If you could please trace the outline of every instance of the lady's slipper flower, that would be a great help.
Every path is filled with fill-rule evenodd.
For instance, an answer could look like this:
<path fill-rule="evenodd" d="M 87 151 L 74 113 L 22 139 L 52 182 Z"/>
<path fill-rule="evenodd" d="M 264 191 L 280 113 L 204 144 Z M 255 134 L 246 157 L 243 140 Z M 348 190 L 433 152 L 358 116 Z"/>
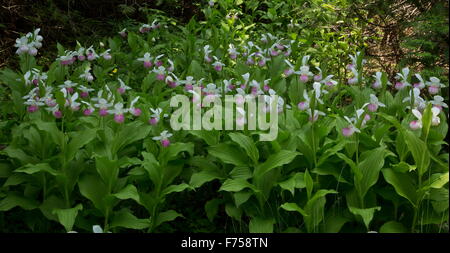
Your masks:
<path fill-rule="evenodd" d="M 428 90 L 430 94 L 434 95 L 438 93 L 440 88 L 442 88 L 446 86 L 441 83 L 440 84 L 440 79 L 439 79 L 435 77 L 431 77 L 430 80 L 431 81 L 426 82 L 427 87 L 428 85 Z"/>
<path fill-rule="evenodd" d="M 75 83 L 70 80 L 66 80 L 64 83 L 64 84 L 57 86 L 61 89 L 63 89 L 69 93 L 73 93 L 74 92 L 73 87 L 74 87 L 78 84 L 76 83 Z"/>
<path fill-rule="evenodd" d="M 444 98 L 441 96 L 438 95 L 434 96 L 432 101 L 429 102 L 432 104 L 434 104 L 432 105 L 440 110 L 442 110 L 443 106 L 444 108 L 448 108 L 448 106 L 445 102 L 444 104 Z"/>
<path fill-rule="evenodd" d="M 292 75 L 294 72 L 294 67 L 289 61 L 285 59 L 284 62 L 285 60 L 285 62 L 288 66 L 288 68 L 284 70 L 284 73 L 286 77 Z"/>
<path fill-rule="evenodd" d="M 235 87 L 232 83 L 233 78 L 229 80 L 223 80 L 224 85 L 225 89 L 225 93 L 227 93 L 235 89 Z"/>
<path fill-rule="evenodd" d="M 299 102 L 298 105 L 299 110 L 303 111 L 309 109 L 310 99 L 306 90 L 303 91 L 303 96 L 305 100 L 306 101 Z"/>
<path fill-rule="evenodd" d="M 150 53 L 146 52 L 142 58 L 139 58 L 136 60 L 141 61 L 142 61 L 145 68 L 149 68 L 153 66 L 152 61 L 153 57 L 151 57 Z"/>
<path fill-rule="evenodd" d="M 254 61 L 253 56 L 256 54 L 254 53 L 250 54 L 247 58 L 246 63 L 248 65 L 254 65 L 255 63 L 255 59 Z"/>
<path fill-rule="evenodd" d="M 352 72 L 354 76 L 348 80 L 348 84 L 352 85 L 358 82 L 359 75 L 358 71 L 354 68 L 351 68 L 351 72 Z"/>
<path fill-rule="evenodd" d="M 24 76 L 25 84 L 28 85 L 32 84 L 36 86 L 38 86 L 39 82 L 41 81 L 41 82 L 45 81 L 48 77 L 46 73 L 40 73 L 40 71 L 38 69 L 34 68 L 31 70 L 26 72 Z"/>
<path fill-rule="evenodd" d="M 327 115 L 323 112 L 316 110 L 315 109 L 313 114 L 311 111 L 312 110 L 307 110 L 307 112 L 309 116 L 309 121 L 313 122 L 317 121 L 320 115 L 324 116 Z"/>
<path fill-rule="evenodd" d="M 179 81 L 179 83 L 184 85 L 186 91 L 194 89 L 193 88 L 193 86 L 195 82 L 193 77 L 192 76 L 188 76 L 187 75 L 186 80 L 183 80 Z"/>
<path fill-rule="evenodd" d="M 425 108 L 426 104 L 425 105 L 425 100 L 421 97 L 420 96 L 420 90 L 417 88 L 413 88 L 409 93 L 409 97 L 404 98 L 402 101 L 403 103 L 407 102 L 409 103 L 412 99 L 414 102 L 414 107 L 416 107 L 421 110 Z M 408 108 L 410 108 L 410 106 L 405 107 Z"/>
<path fill-rule="evenodd" d="M 124 108 L 122 103 L 118 102 L 120 103 L 118 103 L 114 105 L 114 109 L 110 110 L 108 110 L 108 113 L 113 114 L 114 114 L 114 121 L 120 124 L 121 123 L 123 123 L 125 118 L 124 114 L 128 112 L 128 109 Z"/>
<path fill-rule="evenodd" d="M 129 86 L 125 85 L 125 84 L 119 77 L 118 80 L 120 85 L 117 89 L 117 91 L 119 94 L 123 94 L 127 91 L 125 90 L 130 90 L 131 88 Z"/>
<path fill-rule="evenodd" d="M 333 87 L 333 86 L 337 85 L 338 82 L 332 79 L 335 76 L 333 75 L 328 75 L 328 76 L 321 80 L 320 83 L 324 84 L 329 87 Z"/>
<path fill-rule="evenodd" d="M 55 118 L 61 118 L 62 116 L 62 112 L 63 111 L 59 110 L 59 106 L 57 103 L 55 106 L 46 108 L 46 110 L 51 111 Z"/>
<path fill-rule="evenodd" d="M 316 75 L 314 75 L 314 81 L 319 82 L 322 80 L 322 70 L 318 67 L 315 68 L 320 72 Z"/>
<path fill-rule="evenodd" d="M 413 109 L 412 111 L 413 115 L 417 118 L 417 120 L 411 121 L 409 125 L 412 130 L 416 130 L 422 128 L 422 114 L 417 109 Z"/>
<path fill-rule="evenodd" d="M 299 70 L 294 73 L 301 76 L 300 77 L 301 82 L 307 82 L 310 76 L 313 76 L 313 74 L 310 70 L 309 66 L 307 64 L 311 56 L 307 55 L 302 58 L 302 65 Z"/>
<path fill-rule="evenodd" d="M 173 72 L 174 70 L 174 64 L 169 58 L 168 61 L 168 62 L 170 66 L 166 69 L 170 72 Z"/>
<path fill-rule="evenodd" d="M 157 109 L 150 108 L 150 111 L 153 113 L 150 115 L 149 124 L 154 125 L 155 125 L 159 122 L 161 113 L 162 113 L 162 109 L 160 108 L 155 108 Z"/>
<path fill-rule="evenodd" d="M 235 60 L 240 53 L 238 52 L 233 44 L 229 44 L 228 52 L 229 56 L 231 59 Z"/>
<path fill-rule="evenodd" d="M 151 26 L 152 29 L 156 29 L 160 28 L 160 23 L 159 25 L 158 20 L 155 19 L 152 23 Z"/>
<path fill-rule="evenodd" d="M 61 65 L 68 65 L 72 64 L 75 61 L 76 57 L 75 58 L 76 52 L 68 51 L 66 49 L 65 54 L 65 55 L 60 56 L 56 59 L 60 61 Z"/>
<path fill-rule="evenodd" d="M 157 68 L 155 68 L 151 71 L 157 74 L 156 78 L 158 79 L 156 80 L 164 81 L 165 77 L 166 70 L 164 66 L 160 66 Z"/>
<path fill-rule="evenodd" d="M 165 130 L 161 132 L 160 136 L 156 136 L 151 139 L 155 140 L 159 140 L 161 143 L 163 147 L 168 147 L 170 144 L 169 138 L 173 135 L 166 130 Z"/>
<path fill-rule="evenodd" d="M 245 125 L 246 121 L 245 117 L 246 113 L 246 111 L 241 107 L 236 107 L 236 113 L 237 111 L 236 118 L 236 124 L 237 126 L 241 126 L 241 127 Z"/>
<path fill-rule="evenodd" d="M 414 83 L 413 87 L 416 88 L 421 89 L 425 88 L 425 82 L 421 76 L 420 74 L 415 74 L 416 78 L 420 81 L 418 83 Z"/>
<path fill-rule="evenodd" d="M 265 81 L 264 79 L 263 90 L 267 92 L 268 91 L 270 90 L 269 81 L 272 79 L 266 79 Z"/>
<path fill-rule="evenodd" d="M 422 128 L 423 126 L 422 119 L 422 115 L 420 111 L 416 109 L 413 109 L 412 111 L 413 115 L 418 119 L 410 122 L 410 127 L 412 130 L 416 130 Z M 433 107 L 432 109 L 431 107 L 432 117 L 431 124 L 434 126 L 436 126 L 440 124 L 440 117 L 439 119 L 440 110 L 439 108 Z"/>
<path fill-rule="evenodd" d="M 119 32 L 118 33 L 121 37 L 125 38 L 127 35 L 127 29 L 125 28 L 123 29 Z"/>
<path fill-rule="evenodd" d="M 365 107 L 367 105 L 369 111 L 372 112 L 376 112 L 379 106 L 380 107 L 385 107 L 385 104 L 381 103 L 378 99 L 374 94 L 370 94 L 370 103 L 365 104 L 363 107 Z"/>
<path fill-rule="evenodd" d="M 329 92 L 325 90 L 322 91 L 321 88 L 322 87 L 321 83 L 317 82 L 314 82 L 313 84 L 313 88 L 315 96 L 316 101 L 320 103 L 320 104 L 324 104 L 324 102 L 320 99 L 322 98 L 320 98 L 322 94 L 326 94 Z"/>
<path fill-rule="evenodd" d="M 95 108 L 89 103 L 85 101 L 82 101 L 80 102 L 84 104 L 88 107 L 84 109 L 83 112 L 84 115 L 87 116 L 91 115 L 95 110 Z"/>
<path fill-rule="evenodd" d="M 86 51 L 87 59 L 88 61 L 92 61 L 98 58 L 99 57 L 93 48 L 93 46 L 90 46 Z"/>
<path fill-rule="evenodd" d="M 372 88 L 377 89 L 381 88 L 382 86 L 382 74 L 381 72 L 377 72 L 372 76 L 375 78 L 375 82 L 372 84 Z"/>
<path fill-rule="evenodd" d="M 360 133 L 360 131 L 355 125 L 357 121 L 357 118 L 351 118 L 351 119 L 346 116 L 344 116 L 345 120 L 349 123 L 349 126 L 342 129 L 342 133 L 345 137 L 349 137 L 353 135 L 355 132 Z"/>
<path fill-rule="evenodd" d="M 402 73 L 397 73 L 395 78 L 400 81 L 396 82 L 395 87 L 397 90 L 401 90 L 408 86 L 410 86 L 412 85 L 408 82 L 409 74 L 410 71 L 409 68 L 403 68 L 401 72 Z"/>
<path fill-rule="evenodd" d="M 204 60 L 208 63 L 210 63 L 212 60 L 210 56 L 209 55 L 212 51 L 210 48 L 209 50 L 210 46 L 211 45 L 205 45 L 203 49 L 204 55 Z"/>
<path fill-rule="evenodd" d="M 164 56 L 164 54 L 162 54 L 157 56 L 156 56 L 154 60 L 154 62 L 157 68 L 158 67 L 159 67 L 163 65 L 163 62 L 160 60 L 158 60 Z"/>
<path fill-rule="evenodd" d="M 179 83 L 178 79 L 176 75 L 172 73 L 170 73 L 165 79 L 166 84 L 171 88 L 174 88 L 178 86 L 179 84 Z"/>
<path fill-rule="evenodd" d="M 86 87 L 82 85 L 81 84 L 78 88 L 80 91 L 80 96 L 81 98 L 85 98 L 89 96 L 89 92 L 95 91 L 94 90 L 94 89 Z"/>
<path fill-rule="evenodd" d="M 27 110 L 28 112 L 33 113 L 31 112 L 36 112 L 39 108 L 39 107 L 44 105 L 44 104 L 40 99 L 30 98 L 28 100 L 23 103 L 26 105 L 28 105 Z"/>
<path fill-rule="evenodd" d="M 354 55 L 349 55 L 350 59 L 351 57 L 352 63 L 347 65 L 347 69 L 351 70 L 352 68 L 356 68 L 357 66 L 357 60 L 361 53 L 362 52 L 358 52 Z M 366 60 L 362 60 L 362 64 L 365 64 L 366 62 Z"/>
<path fill-rule="evenodd" d="M 149 32 L 152 28 L 152 26 L 148 24 L 144 24 L 139 28 L 139 32 L 144 33 Z"/>
<path fill-rule="evenodd" d="M 142 111 L 140 108 L 135 108 L 134 105 L 139 99 L 140 98 L 139 96 L 135 98 L 131 101 L 130 106 L 130 108 L 128 110 L 131 114 L 137 117 L 141 115 Z"/>
<path fill-rule="evenodd" d="M 94 104 L 94 107 L 99 108 L 99 114 L 100 116 L 104 116 L 108 115 L 108 108 L 112 106 L 113 104 L 113 100 L 110 102 L 107 101 L 110 100 L 112 96 L 111 92 L 109 97 L 108 95 L 108 100 L 103 98 L 102 97 L 102 90 L 98 92 L 98 97 L 94 98 L 92 98 L 92 100 L 97 102 L 98 103 Z"/>
<path fill-rule="evenodd" d="M 84 73 L 79 76 L 80 78 L 84 79 L 88 82 L 92 82 L 94 79 L 93 75 L 90 72 L 90 71 L 91 70 L 89 66 L 84 72 Z"/>
<path fill-rule="evenodd" d="M 111 49 L 109 49 L 104 52 L 99 55 L 104 58 L 106 60 L 111 60 L 112 57 L 110 53 Z"/>
<path fill-rule="evenodd" d="M 75 93 L 71 96 L 70 96 L 67 102 L 68 105 L 70 105 L 71 110 L 76 111 L 78 111 L 81 104 L 76 101 L 77 100 L 79 96 L 78 93 Z"/>
<path fill-rule="evenodd" d="M 220 72 L 225 64 L 224 65 L 221 61 L 220 63 L 219 59 L 215 56 L 212 57 L 216 60 L 214 61 L 216 62 L 212 63 L 212 67 L 213 66 L 215 70 Z"/>

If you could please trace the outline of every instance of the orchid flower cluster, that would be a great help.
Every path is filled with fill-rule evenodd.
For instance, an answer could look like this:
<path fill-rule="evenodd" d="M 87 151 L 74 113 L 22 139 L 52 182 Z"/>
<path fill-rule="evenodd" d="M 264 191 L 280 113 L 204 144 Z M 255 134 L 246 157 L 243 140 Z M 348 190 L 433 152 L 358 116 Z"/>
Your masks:
<path fill-rule="evenodd" d="M 57 60 L 60 61 L 61 65 L 69 65 L 73 64 L 77 60 L 81 62 L 85 61 L 87 59 L 88 61 L 92 61 L 97 59 L 101 57 L 106 60 L 111 60 L 112 58 L 110 51 L 112 50 L 108 49 L 99 54 L 97 54 L 92 45 L 88 48 L 80 47 L 75 51 L 66 50 L 64 54 L 58 57 Z"/>
<path fill-rule="evenodd" d="M 291 43 L 294 41 L 288 41 L 287 43 L 283 43 L 284 39 L 280 39 L 270 33 L 262 34 L 262 35 L 259 41 L 263 44 L 260 46 L 256 44 L 252 41 L 248 41 L 248 42 L 241 46 L 237 46 L 233 44 L 229 44 L 229 48 L 227 50 L 229 58 L 234 61 L 238 60 L 238 57 L 241 56 L 246 60 L 246 64 L 251 66 L 253 65 L 257 65 L 260 67 L 264 67 L 268 61 L 271 61 L 272 57 L 279 56 L 277 55 L 282 54 L 287 57 L 291 54 Z M 210 55 L 213 51 L 210 45 L 205 45 L 203 48 L 203 57 L 205 62 L 209 63 L 213 66 L 216 71 L 220 72 L 225 65 L 218 57 Z"/>
<path fill-rule="evenodd" d="M 139 102 L 139 97 L 129 98 L 127 103 L 123 97 L 131 88 L 121 78 L 117 78 L 117 83 L 115 93 L 111 91 L 110 86 L 105 85 L 97 91 L 97 96 L 91 98 L 90 94 L 96 90 L 87 86 L 95 80 L 90 63 L 78 77 L 85 82 L 86 86 L 67 80 L 56 88 L 46 86 L 47 74 L 36 69 L 32 69 L 24 74 L 24 79 L 26 86 L 34 86 L 28 94 L 23 97 L 29 113 L 34 112 L 43 107 L 57 118 L 62 118 L 65 107 L 72 111 L 79 111 L 81 107 L 84 116 L 90 116 L 97 110 L 100 117 L 114 114 L 114 121 L 120 124 L 124 122 L 127 114 L 139 117 L 142 113 L 142 109 L 134 106 Z M 324 107 L 325 96 L 331 92 L 338 84 L 333 75 L 325 75 L 319 66 L 310 65 L 310 55 L 304 55 L 301 59 L 301 64 L 294 64 L 287 58 L 291 53 L 292 41 L 281 39 L 269 33 L 261 34 L 258 45 L 250 40 L 239 46 L 229 43 L 227 52 L 231 62 L 241 60 L 247 64 L 259 68 L 264 68 L 267 62 L 280 55 L 285 57 L 284 62 L 287 67 L 284 71 L 282 77 L 287 78 L 295 74 L 301 85 L 307 85 L 311 80 L 312 84 L 311 89 L 303 89 L 303 97 L 297 105 L 298 109 L 308 114 L 310 122 L 314 122 L 326 114 L 319 109 Z M 272 96 L 278 94 L 271 86 L 271 79 L 250 78 L 250 73 L 228 79 L 223 79 L 208 81 L 203 78 L 196 80 L 191 75 L 180 79 L 174 73 L 175 68 L 174 62 L 168 58 L 164 59 L 165 54 L 153 55 L 149 52 L 144 52 L 142 57 L 135 59 L 141 62 L 149 74 L 154 73 L 158 81 L 164 82 L 171 88 L 183 87 L 184 92 L 192 95 L 193 102 L 197 103 L 198 110 L 203 107 L 199 99 L 201 95 L 205 95 L 212 99 L 217 96 L 240 94 L 243 102 L 245 98 L 255 98 L 260 95 L 264 96 L 265 104 L 271 104 Z M 396 76 L 395 89 L 399 90 L 409 88 L 409 95 L 401 100 L 417 119 L 411 122 L 410 129 L 418 129 L 422 127 L 422 112 L 428 103 L 433 104 L 433 125 L 439 124 L 440 120 L 438 115 L 443 108 L 448 108 L 441 96 L 435 94 L 444 86 L 437 77 L 431 77 L 426 82 L 419 73 L 415 75 L 417 82 L 411 86 L 409 68 L 404 68 Z M 375 94 L 370 94 L 367 102 L 360 108 L 356 110 L 353 117 L 344 117 L 349 125 L 342 129 L 342 134 L 347 138 L 359 132 L 380 108 L 386 107 Z M 92 61 L 101 57 L 107 60 L 111 59 L 110 48 L 99 55 L 92 46 L 85 48 L 79 46 L 76 51 L 65 51 L 65 54 L 57 58 L 62 65 L 69 65 L 77 61 Z M 215 71 L 220 72 L 225 65 L 226 60 L 213 55 L 214 49 L 209 45 L 204 45 L 203 50 L 203 60 L 212 66 Z M 359 52 L 354 55 L 350 55 L 351 63 L 347 67 L 354 75 L 347 83 L 354 84 L 359 80 L 362 73 L 358 73 L 362 66 L 357 66 L 364 63 Z M 157 125 L 163 117 L 168 117 L 161 108 L 150 108 L 150 116 L 148 123 L 152 125 Z M 374 80 L 371 86 L 376 90 L 389 83 L 380 71 L 373 74 Z M 153 139 L 161 141 L 162 146 L 167 147 L 170 143 L 169 139 L 172 135 L 165 129 L 161 134 Z M 277 106 L 279 114 L 286 108 L 291 108 L 282 97 L 278 96 Z M 237 121 L 241 126 L 245 125 L 245 112 L 244 108 L 238 108 Z M 156 20 L 150 25 L 143 25 L 140 29 L 142 33 L 158 28 L 160 24 Z M 427 88 L 429 94 L 434 95 L 433 100 L 427 101 L 421 95 L 421 90 Z M 66 103 L 57 102 L 57 96 L 56 92 L 61 92 Z M 126 36 L 126 29 L 119 32 L 120 36 Z M 194 87 L 199 87 L 202 94 L 197 94 Z M 36 31 L 34 37 L 39 38 Z"/>
<path fill-rule="evenodd" d="M 40 29 L 41 28 L 37 28 L 33 33 L 30 32 L 23 36 L 17 39 L 16 38 L 16 42 L 14 46 L 17 47 L 16 54 L 20 55 L 26 53 L 32 56 L 36 56 L 38 52 L 38 49 L 42 47 L 43 36 L 39 35 Z"/>
<path fill-rule="evenodd" d="M 158 21 L 158 20 L 155 19 L 151 24 L 144 24 L 139 28 L 139 32 L 142 33 L 146 33 L 152 30 L 160 28 L 161 25 L 160 24 Z M 121 32 L 121 36 L 126 37 L 122 34 L 127 31 L 122 30 Z"/>

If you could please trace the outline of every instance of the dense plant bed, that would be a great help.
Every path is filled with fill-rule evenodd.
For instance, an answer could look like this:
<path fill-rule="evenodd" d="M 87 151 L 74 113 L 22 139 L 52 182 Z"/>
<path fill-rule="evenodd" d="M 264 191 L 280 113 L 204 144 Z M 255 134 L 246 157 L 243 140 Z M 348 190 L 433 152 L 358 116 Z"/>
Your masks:
<path fill-rule="evenodd" d="M 241 22 L 236 12 L 223 17 L 212 0 L 203 10 L 208 21 L 199 24 L 193 18 L 185 27 L 162 15 L 149 15 L 149 22 L 138 27 L 126 27 L 115 35 L 91 46 L 78 43 L 74 48 L 57 47 L 58 57 L 49 65 L 39 65 L 39 50 L 45 41 L 38 29 L 16 40 L 16 47 L 21 69 L 1 69 L 0 76 L 2 97 L 0 168 L 0 230 L 7 232 L 126 232 L 136 230 L 144 232 L 369 232 L 448 232 L 448 154 L 445 140 L 448 130 L 447 117 L 448 107 L 440 93 L 447 89 L 439 77 L 420 75 L 403 66 L 394 78 L 368 68 L 363 49 L 335 62 L 320 53 L 318 61 L 304 45 L 301 31 L 293 24 L 285 29 L 269 31 Z M 226 95 L 235 95 L 232 107 L 226 105 Z M 176 120 L 181 120 L 186 124 L 177 127 Z M 232 114 L 226 114 L 226 108 L 231 108 Z M 177 96 L 186 100 L 173 101 Z"/>

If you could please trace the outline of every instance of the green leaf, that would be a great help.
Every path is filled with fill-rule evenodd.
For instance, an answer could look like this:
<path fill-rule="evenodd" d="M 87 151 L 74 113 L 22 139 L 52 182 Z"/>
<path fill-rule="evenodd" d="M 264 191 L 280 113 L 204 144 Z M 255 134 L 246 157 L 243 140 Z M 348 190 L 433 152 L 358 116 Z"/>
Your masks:
<path fill-rule="evenodd" d="M 303 172 L 300 172 L 296 173 L 288 179 L 284 181 L 279 183 L 279 185 L 282 189 L 290 191 L 293 196 L 294 196 L 295 190 L 297 188 L 305 188 L 306 186 L 306 184 L 304 180 L 304 174 Z"/>
<path fill-rule="evenodd" d="M 327 213 L 330 214 L 331 212 L 331 215 L 327 216 L 324 222 L 323 232 L 328 233 L 339 233 L 344 224 L 350 221 L 350 219 L 341 215 L 334 213 L 337 210 L 331 210 Z"/>
<path fill-rule="evenodd" d="M 61 132 L 57 127 L 55 122 L 44 122 L 40 120 L 38 120 L 34 122 L 38 129 L 45 132 L 50 136 L 54 143 L 60 146 L 60 147 L 64 145 L 65 141 L 65 138 L 64 133 Z"/>
<path fill-rule="evenodd" d="M 359 169 L 361 172 L 361 178 L 355 176 L 355 186 L 360 196 L 362 200 L 369 189 L 374 185 L 375 185 L 378 179 L 380 171 L 384 164 L 384 160 L 387 153 L 383 147 L 381 147 L 368 151 L 367 151 L 361 155 L 361 161 L 359 164 Z"/>
<path fill-rule="evenodd" d="M 131 199 L 135 200 L 137 203 L 141 203 L 140 201 L 140 197 L 136 187 L 134 185 L 130 184 L 129 184 L 118 192 L 112 195 L 115 196 L 117 198 L 122 200 Z"/>
<path fill-rule="evenodd" d="M 408 231 L 404 226 L 404 225 L 396 221 L 391 221 L 384 223 L 380 228 L 379 232 L 382 233 L 408 233 Z"/>
<path fill-rule="evenodd" d="M 391 169 L 383 169 L 382 172 L 385 179 L 388 183 L 392 185 L 397 193 L 398 194 L 403 197 L 409 200 L 414 207 L 416 207 L 418 199 L 418 196 L 416 192 L 416 188 L 413 183 L 412 179 L 406 174 L 395 172 Z"/>
<path fill-rule="evenodd" d="M 240 221 L 242 216 L 242 210 L 238 208 L 232 204 L 231 203 L 227 203 L 225 206 L 225 211 L 228 216 L 233 218 L 234 219 L 238 221 Z"/>
<path fill-rule="evenodd" d="M 329 157 L 334 155 L 338 152 L 343 149 L 348 142 L 346 141 L 341 141 L 336 144 L 336 145 L 332 147 L 327 149 L 320 157 L 318 160 L 317 164 L 317 168 L 318 167 L 324 163 Z"/>
<path fill-rule="evenodd" d="M 9 146 L 3 150 L 10 158 L 13 158 L 19 160 L 22 164 L 35 163 L 35 158 L 26 154 L 22 149 L 16 148 L 12 146 Z"/>
<path fill-rule="evenodd" d="M 426 138 L 428 136 L 430 129 L 432 121 L 432 117 L 433 115 L 431 110 L 432 106 L 432 104 L 430 103 L 428 103 L 422 115 L 422 138 Z"/>
<path fill-rule="evenodd" d="M 225 143 L 221 143 L 216 145 L 208 147 L 208 153 L 213 156 L 218 158 L 225 163 L 232 164 L 238 166 L 242 166 L 247 165 L 247 162 L 245 156 L 243 156 L 242 152 L 230 145 Z"/>
<path fill-rule="evenodd" d="M 66 155 L 66 161 L 68 161 L 72 160 L 75 156 L 76 152 L 81 148 L 92 141 L 96 136 L 97 130 L 95 129 L 86 129 L 86 130 L 75 132 L 72 136 L 71 140 L 68 145 L 65 155 Z"/>
<path fill-rule="evenodd" d="M 239 167 L 235 167 L 229 174 L 231 178 L 236 179 L 248 179 L 252 178 L 252 172 L 249 167 L 245 166 L 237 166 Z"/>
<path fill-rule="evenodd" d="M 197 188 L 203 185 L 204 183 L 209 182 L 216 179 L 222 179 L 224 178 L 219 171 L 212 169 L 208 170 L 203 170 L 199 172 L 195 173 L 192 174 L 191 178 L 189 183 L 192 187 Z"/>
<path fill-rule="evenodd" d="M 125 209 L 121 209 L 120 211 L 114 212 L 114 215 L 110 224 L 111 229 L 112 228 L 116 227 L 120 227 L 132 229 L 144 229 L 149 228 L 151 224 L 149 219 L 140 219 L 134 216 L 129 210 Z"/>
<path fill-rule="evenodd" d="M 218 131 L 214 131 L 196 130 L 191 130 L 193 131 L 189 131 L 189 133 L 195 136 L 204 140 L 209 146 L 215 145 L 219 142 L 219 138 L 220 136 Z"/>
<path fill-rule="evenodd" d="M 111 145 L 111 153 L 114 154 L 118 153 L 122 148 L 128 145 L 144 138 L 148 136 L 152 128 L 151 126 L 140 121 L 134 121 L 124 125 L 118 133 L 116 133 Z"/>
<path fill-rule="evenodd" d="M 111 160 L 107 157 L 101 156 L 97 156 L 95 160 L 96 168 L 97 171 L 104 183 L 112 189 L 117 179 L 118 179 L 119 171 L 118 161 L 116 160 Z"/>
<path fill-rule="evenodd" d="M 334 194 L 338 192 L 331 190 L 322 189 L 317 191 L 311 199 L 309 199 L 304 209 L 308 216 L 304 216 L 304 218 L 306 226 L 308 232 L 318 232 L 318 226 L 323 219 L 324 217 L 324 209 L 326 202 L 326 198 L 324 197 L 328 194 Z"/>
<path fill-rule="evenodd" d="M 153 227 L 156 227 L 163 223 L 167 222 L 172 221 L 179 217 L 183 217 L 184 216 L 180 214 L 173 210 L 169 210 L 158 214 L 156 221 L 155 222 L 155 226 Z"/>
<path fill-rule="evenodd" d="M 248 180 L 237 178 L 239 179 L 228 179 L 224 182 L 219 190 L 220 191 L 237 192 L 242 190 L 246 188 L 249 188 L 256 191 L 255 186 L 254 186 L 248 182 L 246 181 Z"/>
<path fill-rule="evenodd" d="M 229 133 L 230 138 L 236 143 L 244 149 L 249 157 L 252 159 L 255 164 L 257 164 L 259 159 L 259 152 L 255 144 L 251 138 L 241 133 Z"/>
<path fill-rule="evenodd" d="M 80 190 L 81 195 L 90 200 L 98 210 L 105 211 L 105 206 L 104 199 L 107 194 L 107 190 L 106 186 L 99 176 L 95 175 L 82 175 L 78 181 L 78 185 Z"/>
<path fill-rule="evenodd" d="M 295 203 L 285 203 L 281 205 L 281 209 L 282 208 L 287 211 L 295 211 L 299 213 L 303 216 L 308 216 L 308 214 Z"/>
<path fill-rule="evenodd" d="M 251 192 L 241 191 L 233 194 L 235 202 L 236 207 L 239 208 L 239 206 L 243 204 L 248 201 L 248 199 L 254 194 Z"/>
<path fill-rule="evenodd" d="M 218 211 L 219 206 L 223 201 L 223 200 L 216 198 L 206 202 L 205 207 L 204 207 L 208 220 L 212 222 Z"/>
<path fill-rule="evenodd" d="M 60 174 L 59 172 L 50 167 L 50 165 L 46 163 L 40 163 L 38 164 L 28 164 L 22 167 L 15 170 L 15 172 L 20 172 L 28 174 L 32 174 L 40 172 L 46 172 L 54 176 L 56 176 Z"/>
<path fill-rule="evenodd" d="M 275 223 L 275 221 L 273 219 L 269 218 L 264 219 L 259 217 L 253 217 L 250 222 L 249 225 L 249 232 L 252 233 L 273 233 L 273 226 Z"/>
<path fill-rule="evenodd" d="M 39 203 L 36 200 L 27 198 L 18 194 L 19 193 L 13 192 L 9 192 L 6 197 L 1 200 L 0 201 L 0 211 L 7 211 L 17 206 L 21 207 L 23 209 L 27 210 L 31 210 L 37 208 Z"/>
<path fill-rule="evenodd" d="M 359 168 L 352 159 L 348 158 L 345 154 L 341 153 L 336 153 L 336 155 L 349 165 L 351 169 L 354 174 L 355 177 L 362 178 L 362 173 Z"/>
<path fill-rule="evenodd" d="M 83 208 L 82 204 L 78 204 L 78 205 L 72 208 L 66 209 L 54 209 L 52 213 L 56 215 L 58 219 L 59 222 L 63 225 L 67 232 L 72 231 L 72 229 L 79 211 L 81 211 Z"/>
<path fill-rule="evenodd" d="M 155 185 L 158 185 L 162 184 L 162 172 L 160 171 L 160 167 L 159 163 L 156 159 L 152 153 L 144 152 L 142 152 L 142 156 L 144 157 L 144 160 L 142 164 L 144 168 L 148 173 L 151 180 Z"/>
<path fill-rule="evenodd" d="M 192 143 L 186 143 L 176 142 L 178 143 L 171 144 L 168 148 L 164 149 L 163 153 L 161 156 L 160 160 L 161 164 L 166 164 L 167 162 L 177 158 L 178 154 L 182 152 L 187 152 L 192 156 L 194 152 L 194 144 Z"/>
<path fill-rule="evenodd" d="M 397 172 L 404 173 L 416 170 L 416 166 L 415 165 L 411 165 L 405 162 L 400 162 L 400 163 L 393 165 L 392 169 Z"/>
<path fill-rule="evenodd" d="M 290 163 L 299 153 L 294 151 L 286 150 L 282 150 L 277 153 L 269 156 L 267 160 L 263 163 L 257 166 L 254 171 L 254 176 L 256 177 L 260 177 L 272 169 Z"/>
<path fill-rule="evenodd" d="M 404 131 L 403 133 L 405 141 L 408 147 L 411 152 L 418 169 L 419 176 L 422 176 L 427 170 L 429 166 L 430 162 L 430 154 L 427 147 L 425 142 L 409 131 Z"/>
<path fill-rule="evenodd" d="M 441 188 L 446 184 L 449 182 L 449 172 L 445 172 L 447 173 L 438 173 L 432 174 L 430 178 L 423 184 L 422 190 L 428 190 L 429 188 L 433 188 L 437 189 Z"/>
<path fill-rule="evenodd" d="M 162 195 L 167 195 L 174 192 L 181 192 L 187 189 L 191 189 L 191 188 L 188 184 L 182 183 L 183 184 L 175 185 L 171 185 L 166 188 L 162 191 Z"/>
<path fill-rule="evenodd" d="M 306 186 L 307 192 L 308 201 L 310 198 L 311 200 L 311 195 L 313 190 L 314 184 L 313 180 L 308 171 L 309 170 L 306 170 L 304 176 L 304 181 Z"/>
<path fill-rule="evenodd" d="M 359 216 L 362 218 L 365 225 L 368 230 L 369 230 L 369 225 L 373 218 L 375 211 L 378 211 L 382 209 L 379 206 L 375 207 L 362 209 L 350 206 L 349 207 L 350 212 L 354 214 L 355 215 Z"/>

